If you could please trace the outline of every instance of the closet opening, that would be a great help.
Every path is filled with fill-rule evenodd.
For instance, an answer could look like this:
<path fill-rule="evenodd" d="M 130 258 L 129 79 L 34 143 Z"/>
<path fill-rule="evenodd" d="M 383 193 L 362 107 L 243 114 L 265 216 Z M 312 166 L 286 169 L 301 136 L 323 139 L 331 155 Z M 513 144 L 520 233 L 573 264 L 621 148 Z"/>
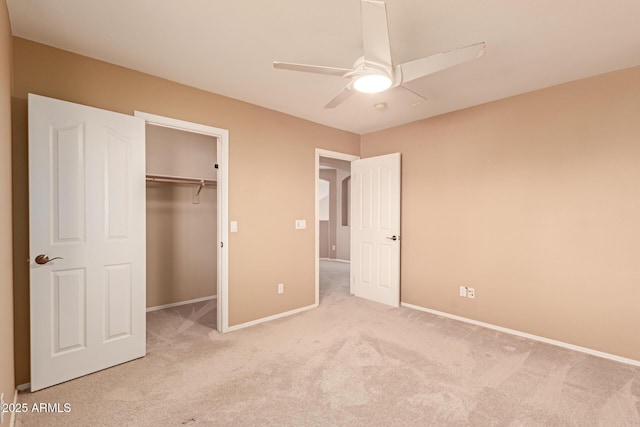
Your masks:
<path fill-rule="evenodd" d="M 146 171 L 147 177 L 146 198 L 147 250 L 147 311 L 170 309 L 164 314 L 173 314 L 177 322 L 184 316 L 191 318 L 206 327 L 216 329 L 216 305 L 210 302 L 217 297 L 217 263 L 210 261 L 217 258 L 217 196 L 216 192 L 217 176 L 217 139 L 212 136 L 146 124 Z M 164 316 L 156 321 L 165 321 L 168 316 Z M 193 313 L 199 313 L 197 319 L 193 319 Z M 191 307 L 178 308 L 187 305 Z"/>
<path fill-rule="evenodd" d="M 228 131 L 140 112 L 135 113 L 146 120 L 146 269 L 147 343 L 150 351 L 168 343 L 183 333 L 205 335 L 214 330 L 225 332 L 228 326 L 227 301 L 227 242 Z"/>

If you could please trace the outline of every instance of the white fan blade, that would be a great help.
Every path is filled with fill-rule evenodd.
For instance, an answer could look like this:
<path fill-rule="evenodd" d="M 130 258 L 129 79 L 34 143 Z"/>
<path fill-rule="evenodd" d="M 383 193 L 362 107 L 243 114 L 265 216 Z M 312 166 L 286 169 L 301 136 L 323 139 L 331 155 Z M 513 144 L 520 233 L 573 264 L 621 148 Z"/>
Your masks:
<path fill-rule="evenodd" d="M 352 72 L 352 69 L 348 69 L 332 67 L 321 66 L 301 64 L 289 63 L 274 61 L 272 66 L 277 69 L 284 69 L 302 72 L 306 72 L 311 73 L 329 75 L 344 77 L 348 73 Z"/>
<path fill-rule="evenodd" d="M 352 89 L 352 84 L 351 83 L 344 88 L 326 105 L 325 105 L 324 109 L 332 109 L 336 107 L 351 97 L 355 93 Z"/>
<path fill-rule="evenodd" d="M 403 89 L 412 95 L 414 98 L 410 105 L 413 107 L 417 106 L 427 101 L 427 98 L 412 90 L 402 85 L 398 86 L 398 87 Z"/>
<path fill-rule="evenodd" d="M 364 51 L 364 59 L 391 68 L 392 65 L 387 18 L 386 7 L 384 1 L 372 0 L 361 0 L 361 6 L 362 24 Z"/>
<path fill-rule="evenodd" d="M 476 44 L 450 51 L 434 55 L 409 62 L 399 65 L 395 71 L 399 70 L 402 76 L 401 81 L 404 83 L 423 77 L 468 61 L 476 59 L 484 54 L 485 47 L 485 43 L 481 42 Z"/>

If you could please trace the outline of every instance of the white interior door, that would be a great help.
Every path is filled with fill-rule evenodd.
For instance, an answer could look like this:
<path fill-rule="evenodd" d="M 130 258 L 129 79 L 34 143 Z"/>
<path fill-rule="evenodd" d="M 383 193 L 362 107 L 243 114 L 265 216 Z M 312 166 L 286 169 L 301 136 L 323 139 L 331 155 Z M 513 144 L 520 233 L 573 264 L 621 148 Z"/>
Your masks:
<path fill-rule="evenodd" d="M 145 191 L 145 121 L 135 117 L 29 94 L 30 273 L 31 365 L 31 391 L 37 390 L 143 356 L 146 352 Z"/>
<path fill-rule="evenodd" d="M 352 161 L 352 190 L 351 203 L 352 207 L 351 226 L 351 290 L 357 296 L 393 306 L 399 306 L 400 300 L 400 225 L 401 157 L 400 153 L 386 155 Z"/>

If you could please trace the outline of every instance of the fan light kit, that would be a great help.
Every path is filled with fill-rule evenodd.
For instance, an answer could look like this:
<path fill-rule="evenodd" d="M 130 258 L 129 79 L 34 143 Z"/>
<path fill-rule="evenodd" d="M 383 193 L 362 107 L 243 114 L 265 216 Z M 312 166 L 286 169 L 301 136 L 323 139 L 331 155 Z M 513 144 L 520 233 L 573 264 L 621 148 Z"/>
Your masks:
<path fill-rule="evenodd" d="M 334 67 L 281 62 L 273 61 L 274 68 L 334 76 L 350 79 L 350 82 L 323 108 L 328 109 L 336 107 L 349 98 L 356 92 L 371 93 L 379 93 L 394 88 L 401 88 L 418 97 L 421 101 L 411 104 L 416 106 L 427 99 L 402 85 L 405 83 L 478 58 L 484 54 L 485 42 L 478 43 L 457 49 L 425 57 L 394 66 L 392 62 L 385 2 L 380 0 L 361 0 L 361 12 L 364 55 L 356 60 L 353 68 L 340 68 Z"/>
<path fill-rule="evenodd" d="M 390 88 L 392 84 L 392 80 L 388 76 L 379 74 L 369 74 L 371 75 L 366 75 L 356 78 L 353 83 L 353 86 L 356 91 L 364 93 L 377 93 L 382 92 Z"/>

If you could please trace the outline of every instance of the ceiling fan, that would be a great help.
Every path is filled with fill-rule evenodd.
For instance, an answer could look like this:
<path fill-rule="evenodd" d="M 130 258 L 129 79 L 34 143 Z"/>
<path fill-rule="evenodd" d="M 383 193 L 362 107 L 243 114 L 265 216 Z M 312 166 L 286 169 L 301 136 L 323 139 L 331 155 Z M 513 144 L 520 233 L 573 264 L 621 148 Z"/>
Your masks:
<path fill-rule="evenodd" d="M 483 42 L 422 58 L 394 66 L 392 62 L 389 38 L 386 8 L 385 2 L 380 0 L 361 0 L 361 8 L 364 55 L 358 58 L 351 69 L 273 61 L 273 68 L 343 77 L 351 80 L 324 108 L 329 109 L 336 107 L 353 95 L 354 91 L 366 93 L 378 93 L 396 87 L 401 87 L 423 99 L 414 105 L 421 103 L 425 98 L 402 85 L 405 83 L 477 58 L 483 55 L 485 46 Z"/>

